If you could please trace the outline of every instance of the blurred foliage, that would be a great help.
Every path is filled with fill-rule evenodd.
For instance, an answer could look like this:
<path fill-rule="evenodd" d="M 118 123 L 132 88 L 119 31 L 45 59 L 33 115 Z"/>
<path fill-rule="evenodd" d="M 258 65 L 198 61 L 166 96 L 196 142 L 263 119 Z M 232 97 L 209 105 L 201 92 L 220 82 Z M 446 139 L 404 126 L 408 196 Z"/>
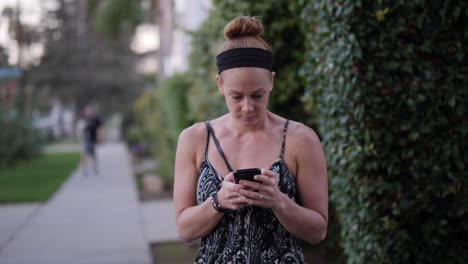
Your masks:
<path fill-rule="evenodd" d="M 188 115 L 188 107 L 187 96 L 190 83 L 187 77 L 182 74 L 174 75 L 160 82 L 156 89 L 149 90 L 138 99 L 134 105 L 134 116 L 137 126 L 141 130 L 131 132 L 136 133 L 144 138 L 144 142 L 148 142 L 149 147 L 159 164 L 158 169 L 159 175 L 166 179 L 168 183 L 172 181 L 174 172 L 174 160 L 178 137 L 182 130 L 191 124 Z"/>
<path fill-rule="evenodd" d="M 9 167 L 22 160 L 28 160 L 38 155 L 40 150 L 41 145 L 45 140 L 45 135 L 41 134 L 41 132 L 32 126 L 31 120 L 20 116 L 12 117 L 0 111 L 0 126 L 1 130 L 0 135 L 0 159 L 0 168 L 4 168 Z"/>
<path fill-rule="evenodd" d="M 342 244 L 348 257 L 348 263 L 468 263 L 468 231 L 467 217 L 468 195 L 468 64 L 468 3 L 464 1 L 441 1 L 429 0 L 407 1 L 338 1 L 320 0 L 307 3 L 301 14 L 302 20 L 311 27 L 307 37 L 308 49 L 302 71 L 308 83 L 306 93 L 310 100 L 316 99 L 320 126 L 329 165 L 332 201 L 337 205 L 337 212 L 342 224 Z"/>
<path fill-rule="evenodd" d="M 92 10 L 96 7 L 96 15 L 95 24 L 98 31 L 103 33 L 112 38 L 115 38 L 124 32 L 133 32 L 137 25 L 141 22 L 142 12 L 143 12 L 139 1 L 131 0 L 107 0 L 103 1 L 99 1 L 99 4 L 95 3 L 98 1 L 90 1 L 89 4 L 88 10 Z"/>
<path fill-rule="evenodd" d="M 130 28 L 129 20 L 124 18 L 133 17 L 132 23 L 136 23 L 137 9 L 129 7 L 137 4 L 132 1 L 108 0 L 99 2 L 88 0 L 84 5 L 82 1 L 73 0 L 69 1 L 60 0 L 57 10 L 49 10 L 39 26 L 44 44 L 44 54 L 39 64 L 35 65 L 26 71 L 25 79 L 27 84 L 34 87 L 34 96 L 44 94 L 52 98 L 58 98 L 66 105 L 74 105 L 79 108 L 88 103 L 99 103 L 104 112 L 108 113 L 120 109 L 123 104 L 136 98 L 142 91 L 142 78 L 137 75 L 135 65 L 138 58 L 130 49 L 129 45 L 133 32 Z M 117 34 L 116 29 L 123 30 L 113 39 L 107 38 L 95 28 L 97 23 L 107 34 Z M 118 23 L 117 19 L 122 13 L 131 12 L 128 16 L 123 17 Z M 123 28 L 128 26 L 127 31 Z M 129 9 L 120 10 L 125 7 Z"/>
<path fill-rule="evenodd" d="M 212 11 L 212 15 L 204 22 L 199 30 L 191 33 L 192 37 L 192 51 L 189 60 L 190 69 L 187 74 L 190 76 L 191 84 L 188 99 L 190 111 L 190 118 L 199 122 L 212 119 L 222 115 L 227 112 L 223 97 L 219 93 L 216 82 L 216 78 L 217 70 L 215 60 L 218 48 L 222 43 L 222 41 L 219 25 L 214 23 L 210 17 L 217 12 Z"/>

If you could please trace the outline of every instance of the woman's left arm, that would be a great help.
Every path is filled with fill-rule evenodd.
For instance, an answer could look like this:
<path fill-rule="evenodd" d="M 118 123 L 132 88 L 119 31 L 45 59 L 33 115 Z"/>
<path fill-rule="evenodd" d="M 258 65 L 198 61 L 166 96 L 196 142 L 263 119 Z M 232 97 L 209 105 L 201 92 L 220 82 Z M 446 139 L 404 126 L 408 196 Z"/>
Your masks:
<path fill-rule="evenodd" d="M 262 175 L 255 176 L 255 179 L 261 183 L 241 181 L 242 185 L 258 190 L 259 193 L 245 190 L 239 190 L 240 194 L 244 195 L 247 203 L 267 208 L 271 208 L 276 217 L 288 232 L 312 244 L 316 244 L 325 239 L 327 231 L 328 217 L 328 191 L 327 168 L 325 157 L 320 141 L 318 137 L 313 130 L 307 127 L 300 125 L 294 133 L 294 139 L 289 141 L 290 145 L 293 149 L 296 156 L 297 169 L 296 176 L 297 188 L 301 202 L 301 206 L 295 202 L 279 190 L 275 175 L 274 173 L 266 168 L 262 168 Z"/>

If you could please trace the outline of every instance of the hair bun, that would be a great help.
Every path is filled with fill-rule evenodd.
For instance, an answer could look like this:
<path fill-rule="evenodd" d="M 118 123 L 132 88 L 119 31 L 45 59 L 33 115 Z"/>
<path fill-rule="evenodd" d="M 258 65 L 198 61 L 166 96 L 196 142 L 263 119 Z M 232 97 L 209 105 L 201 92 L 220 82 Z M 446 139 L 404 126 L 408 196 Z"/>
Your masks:
<path fill-rule="evenodd" d="M 224 29 L 224 35 L 227 40 L 229 40 L 245 36 L 249 36 L 256 37 L 260 36 L 264 31 L 263 25 L 260 20 L 254 17 L 246 16 L 241 16 L 243 17 L 238 17 L 234 19 L 227 24 Z"/>

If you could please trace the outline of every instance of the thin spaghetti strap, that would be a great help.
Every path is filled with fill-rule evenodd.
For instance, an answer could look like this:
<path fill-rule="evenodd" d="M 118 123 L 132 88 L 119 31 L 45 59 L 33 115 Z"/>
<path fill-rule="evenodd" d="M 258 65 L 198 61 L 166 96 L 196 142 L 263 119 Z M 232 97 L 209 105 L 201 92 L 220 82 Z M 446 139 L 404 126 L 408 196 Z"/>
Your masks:
<path fill-rule="evenodd" d="M 213 139 L 214 142 L 216 146 L 219 153 L 223 159 L 227 167 L 229 172 L 232 172 L 233 170 L 231 166 L 227 160 L 227 159 L 220 145 L 218 140 L 215 135 L 214 131 L 209 123 L 210 122 L 205 122 L 206 125 L 208 130 L 209 130 L 209 133 Z"/>
<path fill-rule="evenodd" d="M 284 156 L 285 144 L 286 137 L 288 125 L 289 124 L 289 120 L 286 120 L 284 127 L 283 134 L 282 145 L 280 155 L 280 159 L 283 159 Z"/>
<path fill-rule="evenodd" d="M 210 133 L 208 121 L 204 122 L 207 127 L 207 132 L 204 151 L 204 157 L 206 161 L 207 159 L 207 154 L 209 143 Z"/>

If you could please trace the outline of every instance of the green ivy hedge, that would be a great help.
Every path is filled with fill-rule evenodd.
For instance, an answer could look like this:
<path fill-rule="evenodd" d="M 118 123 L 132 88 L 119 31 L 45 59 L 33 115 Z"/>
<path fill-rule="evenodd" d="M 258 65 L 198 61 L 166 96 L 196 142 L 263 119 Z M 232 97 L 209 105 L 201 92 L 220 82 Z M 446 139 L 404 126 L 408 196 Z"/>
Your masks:
<path fill-rule="evenodd" d="M 342 243 L 349 263 L 468 263 L 468 216 L 468 43 L 468 3 L 464 1 L 419 0 L 415 1 L 342 1 L 319 0 L 307 3 L 301 14 L 304 24 L 311 25 L 307 38 L 309 45 L 302 71 L 309 85 L 306 89 L 307 98 L 317 99 L 319 121 L 330 171 L 332 196 L 342 225 Z"/>

